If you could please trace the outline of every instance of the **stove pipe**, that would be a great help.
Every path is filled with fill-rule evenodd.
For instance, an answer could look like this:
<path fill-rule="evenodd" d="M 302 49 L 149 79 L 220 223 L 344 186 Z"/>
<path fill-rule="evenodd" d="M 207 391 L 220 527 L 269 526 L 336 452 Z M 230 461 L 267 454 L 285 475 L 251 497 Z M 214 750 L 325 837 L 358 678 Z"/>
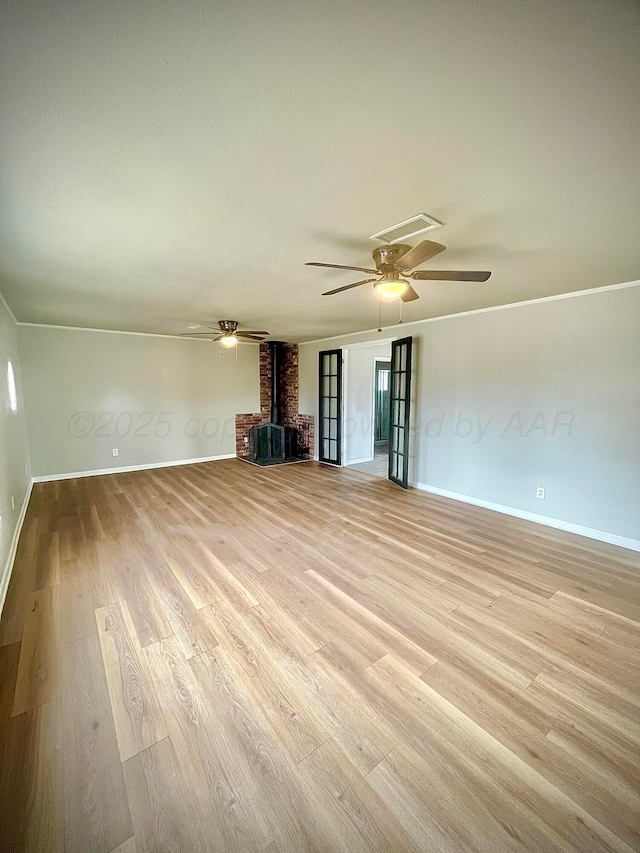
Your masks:
<path fill-rule="evenodd" d="M 282 425 L 282 369 L 284 358 L 284 342 L 278 341 L 268 341 L 271 358 L 271 405 L 270 422 L 278 425 Z"/>

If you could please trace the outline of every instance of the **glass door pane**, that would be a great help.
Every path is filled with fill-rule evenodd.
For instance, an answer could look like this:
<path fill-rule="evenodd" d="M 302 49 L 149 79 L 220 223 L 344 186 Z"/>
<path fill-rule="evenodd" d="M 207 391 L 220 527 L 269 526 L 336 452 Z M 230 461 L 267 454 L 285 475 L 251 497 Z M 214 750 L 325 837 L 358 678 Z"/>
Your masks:
<path fill-rule="evenodd" d="M 392 341 L 390 426 L 389 431 L 390 440 L 389 453 L 389 479 L 406 489 L 408 485 L 409 425 L 411 381 L 412 351 L 412 338 L 408 337 L 397 341 Z"/>
<path fill-rule="evenodd" d="M 342 389 L 342 353 L 340 349 L 320 352 L 319 357 L 319 460 L 325 463 L 341 465 Z"/>

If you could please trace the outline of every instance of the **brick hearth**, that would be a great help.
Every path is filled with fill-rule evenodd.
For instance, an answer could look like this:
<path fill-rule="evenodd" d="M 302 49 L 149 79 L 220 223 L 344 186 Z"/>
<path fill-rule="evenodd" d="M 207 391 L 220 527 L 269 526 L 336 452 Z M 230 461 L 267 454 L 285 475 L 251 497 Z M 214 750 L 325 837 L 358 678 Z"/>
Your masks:
<path fill-rule="evenodd" d="M 299 432 L 300 447 L 313 448 L 314 436 L 314 416 L 299 413 L 299 385 L 298 346 L 294 344 L 285 344 L 281 378 L 282 408 L 283 422 L 284 426 L 297 428 Z M 236 453 L 238 457 L 246 457 L 248 453 L 248 444 L 244 442 L 249 435 L 249 430 L 254 426 L 269 422 L 271 403 L 271 360 L 268 344 L 262 343 L 260 347 L 259 369 L 260 373 L 260 413 L 235 414 Z"/>

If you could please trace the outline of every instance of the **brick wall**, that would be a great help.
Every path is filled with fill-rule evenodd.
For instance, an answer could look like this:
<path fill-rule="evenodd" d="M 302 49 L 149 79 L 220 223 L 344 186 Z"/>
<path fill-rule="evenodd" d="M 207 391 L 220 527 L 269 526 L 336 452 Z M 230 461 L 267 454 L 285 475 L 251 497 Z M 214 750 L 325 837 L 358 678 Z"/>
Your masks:
<path fill-rule="evenodd" d="M 312 456 L 314 437 L 314 416 L 299 414 L 299 363 L 298 346 L 294 344 L 285 344 L 284 348 L 281 378 L 282 414 L 284 426 L 298 428 L 300 445 L 309 449 Z M 262 343 L 260 347 L 259 365 L 260 375 L 260 413 L 236 414 L 235 419 L 236 452 L 239 457 L 248 456 L 248 446 L 245 442 L 251 427 L 269 422 L 271 411 L 271 360 L 268 344 Z"/>
<path fill-rule="evenodd" d="M 268 418 L 264 418 L 260 412 L 256 414 L 236 414 L 235 419 L 235 427 L 236 453 L 238 457 L 246 457 L 248 454 L 248 446 L 245 442 L 243 438 L 248 437 L 251 427 L 259 425 L 268 421 Z"/>
<path fill-rule="evenodd" d="M 298 414 L 299 400 L 298 359 L 298 346 L 294 344 L 285 344 L 281 378 L 281 390 L 283 422 L 285 426 L 295 427 Z"/>
<path fill-rule="evenodd" d="M 271 363 L 269 347 L 266 343 L 260 343 L 260 350 L 259 364 L 260 376 L 260 413 L 265 422 L 268 422 L 270 417 L 271 395 L 271 383 L 272 379 L 271 372 Z"/>
<path fill-rule="evenodd" d="M 313 456 L 314 444 L 314 417 L 310 415 L 297 414 L 295 425 L 299 431 L 299 440 L 301 448 L 305 448 L 304 456 Z"/>

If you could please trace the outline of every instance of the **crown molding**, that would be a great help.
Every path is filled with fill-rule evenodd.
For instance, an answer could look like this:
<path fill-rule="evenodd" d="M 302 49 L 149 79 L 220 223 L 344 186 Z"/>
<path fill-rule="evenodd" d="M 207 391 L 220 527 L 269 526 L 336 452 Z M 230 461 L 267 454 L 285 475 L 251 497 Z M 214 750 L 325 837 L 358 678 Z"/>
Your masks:
<path fill-rule="evenodd" d="M 395 330 L 401 330 L 409 326 L 436 322 L 474 315 L 538 304 L 611 291 L 640 286 L 640 280 L 628 282 L 584 290 L 552 295 L 513 303 L 509 303 L 423 319 L 405 322 L 383 327 L 383 333 Z M 377 328 L 372 328 L 348 333 L 300 342 L 297 344 L 301 346 L 338 340 L 364 334 L 379 334 Z"/>
<path fill-rule="evenodd" d="M 196 341 L 200 342 L 211 343 L 211 339 L 205 338 L 193 338 L 180 335 L 174 335 L 158 333 L 148 333 L 133 331 L 106 329 L 41 323 L 15 321 L 18 326 L 26 327 L 43 328 L 68 331 L 85 332 L 138 336 L 160 338 L 166 338 L 185 341 Z M 259 345 L 259 342 L 238 340 L 238 345 L 247 345 L 252 346 Z"/>
<path fill-rule="evenodd" d="M 533 299 L 465 311 L 418 320 L 411 321 L 384 327 L 384 332 L 403 329 L 407 327 L 425 323 L 429 323 L 496 311 L 511 309 L 531 305 L 623 289 L 640 285 L 640 280 L 628 282 L 584 290 L 552 295 Z M 207 339 L 189 338 L 179 335 L 86 327 L 18 321 L 0 291 L 0 300 L 17 326 L 54 329 L 68 331 L 78 331 L 139 336 L 211 342 Z M 296 342 L 301 346 L 342 339 L 364 334 L 378 334 L 377 329 L 372 328 L 342 334 L 304 341 Z M 239 345 L 259 346 L 258 342 L 246 341 L 239 341 Z"/>

